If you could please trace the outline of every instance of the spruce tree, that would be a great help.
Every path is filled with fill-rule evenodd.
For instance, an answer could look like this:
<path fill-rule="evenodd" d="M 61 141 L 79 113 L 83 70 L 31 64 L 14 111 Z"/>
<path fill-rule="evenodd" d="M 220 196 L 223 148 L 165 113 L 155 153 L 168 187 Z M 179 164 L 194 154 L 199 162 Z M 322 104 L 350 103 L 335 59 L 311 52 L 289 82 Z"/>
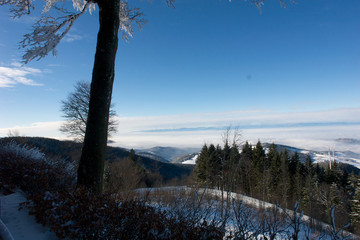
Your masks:
<path fill-rule="evenodd" d="M 252 157 L 253 169 L 253 180 L 255 185 L 256 185 L 255 189 L 257 193 L 261 196 L 262 200 L 265 200 L 265 194 L 266 196 L 265 189 L 266 189 L 265 185 L 267 180 L 267 176 L 266 172 L 267 168 L 265 152 L 261 143 L 259 139 L 253 151 Z"/>
<path fill-rule="evenodd" d="M 282 202 L 283 207 L 287 208 L 288 199 L 290 186 L 289 165 L 289 157 L 288 153 L 286 149 L 285 149 L 281 152 L 280 156 L 281 166 L 281 172 L 279 186 L 279 191 L 281 199 L 281 204 Z"/>
<path fill-rule="evenodd" d="M 221 153 L 221 148 L 220 150 L 218 145 L 216 148 L 213 144 L 211 144 L 208 149 L 208 154 L 209 158 L 207 168 L 208 166 L 208 173 L 209 183 L 212 187 L 217 186 L 218 186 L 219 180 L 219 172 L 221 171 L 220 160 L 219 156 Z"/>
<path fill-rule="evenodd" d="M 247 195 L 253 196 L 253 186 L 252 177 L 253 179 L 252 171 L 253 173 L 252 164 L 252 146 L 246 141 L 242 149 L 240 161 L 240 164 L 243 170 L 243 176 L 242 174 L 241 180 L 244 191 Z"/>
<path fill-rule="evenodd" d="M 312 161 L 310 156 L 307 156 L 305 163 L 305 175 L 309 176 L 313 176 L 315 171 Z"/>
<path fill-rule="evenodd" d="M 230 150 L 230 169 L 229 176 L 228 176 L 231 180 L 231 191 L 235 192 L 238 188 L 241 188 L 241 186 L 239 186 L 240 182 L 241 169 L 240 162 L 240 156 L 239 149 L 236 143 L 233 143 Z"/>
<path fill-rule="evenodd" d="M 351 224 L 357 234 L 360 234 L 360 177 L 359 175 L 357 182 L 355 193 L 355 195 L 351 202 L 351 212 L 350 216 L 351 220 Z"/>
<path fill-rule="evenodd" d="M 271 175 L 270 182 L 270 188 L 273 195 L 277 195 L 275 194 L 277 193 L 281 175 L 281 164 L 280 157 L 278 153 L 274 144 L 272 144 L 269 149 L 268 157 L 270 164 L 270 173 L 271 171 L 270 177 Z"/>
<path fill-rule="evenodd" d="M 304 174 L 305 178 L 304 183 L 301 194 L 301 202 L 303 209 L 307 211 L 307 213 L 312 213 L 313 201 L 315 201 L 314 184 L 318 184 L 313 182 L 317 180 L 317 175 L 313 175 L 315 174 L 315 170 L 310 156 L 307 156 L 304 167 Z"/>
<path fill-rule="evenodd" d="M 252 157 L 254 166 L 258 173 L 259 174 L 263 174 L 265 170 L 267 167 L 267 165 L 265 161 L 265 151 L 260 141 L 259 139 L 253 151 Z"/>
<path fill-rule="evenodd" d="M 198 157 L 196 162 L 195 171 L 197 179 L 198 182 L 202 184 L 206 184 L 207 181 L 209 176 L 208 169 L 209 161 L 208 148 L 206 144 L 205 143 Z"/>
<path fill-rule="evenodd" d="M 289 162 L 289 177 L 290 183 L 289 196 L 291 199 L 297 199 L 294 201 L 298 200 L 296 196 L 300 196 L 300 194 L 302 186 L 302 177 L 300 177 L 302 170 L 302 164 L 300 163 L 299 156 L 297 152 L 294 152 L 296 153 L 292 155 Z"/>

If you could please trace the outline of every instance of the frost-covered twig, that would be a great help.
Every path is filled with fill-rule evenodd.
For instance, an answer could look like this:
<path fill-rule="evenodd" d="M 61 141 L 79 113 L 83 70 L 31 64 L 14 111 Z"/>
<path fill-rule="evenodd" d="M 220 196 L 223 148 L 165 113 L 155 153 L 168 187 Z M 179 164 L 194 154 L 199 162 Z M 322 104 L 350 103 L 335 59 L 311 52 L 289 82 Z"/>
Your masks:
<path fill-rule="evenodd" d="M 328 230 L 330 236 L 332 240 L 342 240 L 351 239 L 351 235 L 349 234 L 345 234 L 343 230 L 344 228 L 348 228 L 350 225 L 351 224 L 346 224 L 346 225 L 339 229 L 338 230 L 335 224 L 335 207 L 333 206 L 331 206 L 330 217 L 331 217 L 331 221 L 330 226 Z"/>
<path fill-rule="evenodd" d="M 36 160 L 43 160 L 45 159 L 45 155 L 37 148 L 33 147 L 31 148 L 26 145 L 21 145 L 15 141 L 13 140 L 9 142 L 4 144 L 0 144 L 0 152 L 3 153 L 13 154 L 17 157 L 19 157 Z"/>
<path fill-rule="evenodd" d="M 122 36 L 127 42 L 129 39 L 129 37 L 133 37 L 133 24 L 135 23 L 140 30 L 142 27 L 146 22 L 146 21 L 143 17 L 144 14 L 141 12 L 139 8 L 135 8 L 131 9 L 129 6 L 127 1 L 121 1 L 120 8 L 119 19 L 120 17 L 120 28 L 122 32 Z"/>
<path fill-rule="evenodd" d="M 277 239 L 277 235 L 278 236 L 282 235 L 285 231 L 285 225 L 281 218 L 281 210 L 278 203 L 276 203 L 274 209 L 273 207 L 269 213 L 266 209 L 262 214 L 262 219 L 261 230 L 263 237 L 267 236 L 267 239 L 272 240 Z"/>
<path fill-rule="evenodd" d="M 303 217 L 303 211 L 299 212 L 299 201 L 297 201 L 294 206 L 294 210 L 293 212 L 289 214 L 289 213 L 285 211 L 286 214 L 290 221 L 289 226 L 290 229 L 292 229 L 291 238 L 295 240 L 299 239 L 299 234 L 301 230 L 301 228 L 304 224 Z"/>
<path fill-rule="evenodd" d="M 88 1 L 82 10 L 78 13 L 68 13 L 62 8 L 54 7 L 56 11 L 62 15 L 59 17 L 55 17 L 48 14 L 42 17 L 34 24 L 33 28 L 33 32 L 28 34 L 24 35 L 24 39 L 19 43 L 19 47 L 26 49 L 23 57 L 23 61 L 25 64 L 29 62 L 34 59 L 39 60 L 44 57 L 50 52 L 55 56 L 57 53 L 55 49 L 58 44 L 63 37 L 67 34 L 74 23 L 86 10 L 90 3 Z"/>
<path fill-rule="evenodd" d="M 34 5 L 33 5 L 31 0 L 0 0 L 0 6 L 7 4 L 11 5 L 10 12 L 12 13 L 12 17 L 14 18 L 18 18 L 25 14 L 30 14 L 31 10 L 34 10 Z"/>
<path fill-rule="evenodd" d="M 257 220 L 257 218 L 252 208 L 246 206 L 242 200 L 239 201 L 235 199 L 234 198 L 232 203 L 233 209 L 233 218 L 235 227 L 234 236 L 235 239 L 244 239 L 242 240 L 251 239 L 256 239 L 256 238 L 259 233 L 259 228 L 260 228 L 259 224 L 256 224 Z"/>

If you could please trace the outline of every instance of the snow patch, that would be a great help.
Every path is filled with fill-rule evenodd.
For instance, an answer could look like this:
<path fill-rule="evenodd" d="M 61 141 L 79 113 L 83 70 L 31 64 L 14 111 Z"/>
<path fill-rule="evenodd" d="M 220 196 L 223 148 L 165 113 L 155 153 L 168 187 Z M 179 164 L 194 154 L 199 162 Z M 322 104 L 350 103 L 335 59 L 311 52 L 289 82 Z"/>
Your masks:
<path fill-rule="evenodd" d="M 182 162 L 182 164 L 191 164 L 195 165 L 196 163 L 197 157 L 198 159 L 199 154 L 196 155 L 189 159 Z"/>

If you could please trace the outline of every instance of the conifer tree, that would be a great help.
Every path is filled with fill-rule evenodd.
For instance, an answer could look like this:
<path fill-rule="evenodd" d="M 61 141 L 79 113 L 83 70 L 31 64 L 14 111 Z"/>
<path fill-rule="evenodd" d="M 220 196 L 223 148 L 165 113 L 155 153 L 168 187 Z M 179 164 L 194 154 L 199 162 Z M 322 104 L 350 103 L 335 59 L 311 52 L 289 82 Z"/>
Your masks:
<path fill-rule="evenodd" d="M 351 224 L 354 229 L 354 231 L 359 234 L 360 234 L 360 176 L 358 176 L 355 193 L 354 197 L 351 202 L 351 211 L 350 216 L 351 220 Z"/>
<path fill-rule="evenodd" d="M 244 145 L 243 146 L 240 159 L 240 163 L 242 170 L 243 168 L 241 179 L 242 185 L 245 193 L 251 196 L 253 196 L 253 190 L 252 192 L 253 187 L 252 184 L 253 186 L 252 177 L 253 179 L 252 172 L 253 172 L 252 165 L 252 146 L 246 141 Z"/>
<path fill-rule="evenodd" d="M 281 153 L 280 155 L 281 167 L 281 172 L 279 186 L 279 191 L 282 205 L 286 208 L 287 208 L 287 202 L 289 194 L 290 185 L 289 166 L 289 157 L 288 152 L 285 148 Z"/>
<path fill-rule="evenodd" d="M 259 139 L 253 150 L 252 158 L 253 160 L 254 167 L 259 174 L 263 174 L 265 170 L 267 167 L 265 153 L 265 151 Z"/>
<path fill-rule="evenodd" d="M 266 195 L 265 190 L 266 189 L 265 185 L 267 181 L 267 177 L 268 175 L 266 171 L 267 170 L 267 166 L 265 152 L 260 140 L 259 139 L 253 150 L 252 158 L 253 172 L 252 171 L 253 177 L 253 182 L 255 185 L 255 189 L 256 191 L 263 200 L 265 200 Z"/>
<path fill-rule="evenodd" d="M 218 186 L 219 188 L 219 173 L 221 170 L 220 160 L 219 156 L 221 153 L 221 148 L 220 150 L 218 145 L 216 148 L 213 144 L 211 144 L 208 149 L 208 157 L 209 155 L 208 164 L 208 175 L 209 181 L 211 186 Z"/>
<path fill-rule="evenodd" d="M 197 179 L 197 181 L 203 184 L 205 183 L 206 184 L 208 180 L 209 176 L 209 161 L 208 148 L 206 144 L 205 143 L 198 157 L 196 162 L 195 171 Z"/>
<path fill-rule="evenodd" d="M 277 151 L 274 143 L 270 146 L 269 150 L 268 157 L 270 164 L 270 173 L 271 171 L 270 177 L 271 175 L 270 182 L 270 188 L 273 195 L 278 191 L 278 187 L 280 182 L 281 172 L 281 164 L 280 157 Z"/>
<path fill-rule="evenodd" d="M 297 201 L 297 198 L 296 196 L 300 197 L 301 190 L 302 186 L 302 182 L 303 178 L 301 177 L 300 177 L 302 170 L 302 164 L 300 163 L 299 156 L 297 152 L 295 152 L 291 157 L 289 163 L 289 177 L 290 183 L 289 195 L 290 199 L 296 199 L 295 201 Z"/>
<path fill-rule="evenodd" d="M 220 156 L 221 170 L 220 174 L 221 184 L 221 189 L 224 190 L 229 190 L 230 181 L 229 177 L 231 173 L 230 174 L 231 169 L 231 165 L 230 154 L 231 150 L 229 144 L 228 146 L 228 142 L 226 142 L 223 149 L 219 151 L 222 153 L 218 156 Z"/>
<path fill-rule="evenodd" d="M 235 191 L 237 189 L 242 187 L 238 185 L 241 184 L 240 179 L 241 172 L 240 157 L 239 148 L 236 143 L 233 143 L 230 150 L 230 162 L 231 164 L 230 169 L 230 173 L 229 175 L 231 183 L 231 191 Z"/>
<path fill-rule="evenodd" d="M 310 156 L 307 156 L 305 163 L 304 169 L 305 171 L 305 175 L 312 176 L 314 175 L 314 172 L 315 170 Z"/>
<path fill-rule="evenodd" d="M 301 194 L 302 194 L 301 203 L 302 204 L 304 209 L 309 209 L 310 213 L 311 212 L 312 206 L 312 201 L 314 200 L 313 195 L 314 197 L 313 190 L 313 182 L 316 177 L 317 179 L 317 176 L 314 177 L 314 168 L 310 156 L 307 156 L 304 167 L 304 176 L 305 174 L 304 186 L 303 186 Z"/>

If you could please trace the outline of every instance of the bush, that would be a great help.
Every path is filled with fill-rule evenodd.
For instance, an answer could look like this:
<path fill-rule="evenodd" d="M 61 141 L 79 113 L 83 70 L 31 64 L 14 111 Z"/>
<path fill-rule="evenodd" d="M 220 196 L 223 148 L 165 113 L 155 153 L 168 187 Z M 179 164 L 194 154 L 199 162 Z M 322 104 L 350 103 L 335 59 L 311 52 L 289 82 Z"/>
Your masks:
<path fill-rule="evenodd" d="M 27 194 L 28 201 L 21 207 L 27 207 L 30 214 L 34 215 L 38 222 L 51 228 L 59 238 L 74 239 L 200 239 L 221 239 L 224 233 L 215 226 L 204 221 L 193 224 L 183 219 L 179 219 L 151 206 L 140 200 L 121 201 L 110 194 L 97 195 L 82 188 L 75 188 L 75 177 L 74 165 L 60 159 L 48 159 L 36 148 L 30 148 L 12 141 L 7 143 L 0 143 L 0 187 L 9 190 L 20 188 Z"/>
<path fill-rule="evenodd" d="M 28 200 L 27 205 L 38 221 L 44 225 L 49 225 L 59 238 L 84 239 L 221 239 L 223 234 L 219 229 L 212 225 L 208 225 L 206 220 L 194 226 L 189 222 L 185 220 L 179 220 L 170 216 L 165 212 L 148 205 L 144 202 L 140 201 L 118 201 L 110 195 L 96 195 L 82 188 L 77 188 L 70 191 L 47 192 L 35 195 Z"/>
<path fill-rule="evenodd" d="M 34 194 L 38 192 L 43 192 L 48 190 L 61 189 L 72 187 L 75 181 L 75 173 L 73 165 L 60 159 L 49 160 L 36 148 L 30 148 L 25 145 L 21 145 L 13 141 L 0 144 L 0 188 L 6 188 L 9 190 L 19 187 L 25 192 L 29 194 Z"/>

